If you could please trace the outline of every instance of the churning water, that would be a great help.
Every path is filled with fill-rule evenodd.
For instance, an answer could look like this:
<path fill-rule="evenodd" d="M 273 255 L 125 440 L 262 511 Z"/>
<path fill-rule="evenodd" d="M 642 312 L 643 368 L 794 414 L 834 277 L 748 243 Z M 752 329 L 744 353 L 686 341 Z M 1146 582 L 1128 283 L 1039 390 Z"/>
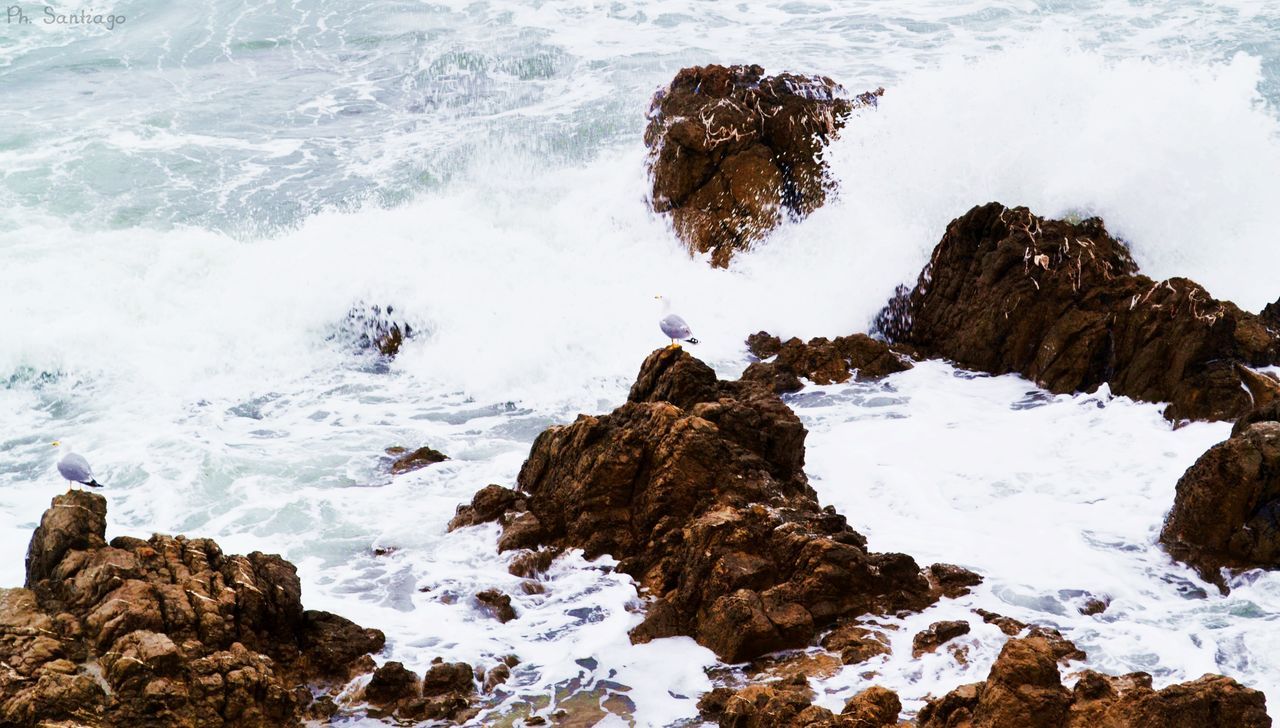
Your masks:
<path fill-rule="evenodd" d="M 790 337 L 863 331 L 896 283 L 913 279 L 950 219 L 991 199 L 1049 214 L 1101 214 L 1152 276 L 1185 275 L 1252 310 L 1280 296 L 1280 204 L 1280 7 L 1262 0 L 1221 3 L 1102 0 L 727 3 L 552 0 L 534 3 L 301 0 L 180 4 L 149 0 L 100 9 L 126 18 L 114 27 L 57 25 L 0 23 L 0 554 L 0 584 L 19 585 L 26 539 L 59 483 L 49 442 L 60 438 L 90 457 L 108 490 L 111 534 L 182 532 L 214 537 L 229 551 L 277 551 L 300 566 L 307 606 L 333 610 L 388 632 L 388 656 L 420 671 L 436 656 L 485 664 L 512 652 L 521 658 L 500 711 L 615 695 L 607 722 L 670 725 L 692 720 L 714 656 L 685 638 L 632 647 L 625 634 L 639 619 L 635 589 L 607 563 L 563 558 L 542 595 L 523 596 L 496 550 L 493 526 L 444 533 L 454 507 L 488 482 L 511 484 L 534 436 L 549 425 L 620 404 L 643 356 L 661 343 L 652 295 L 672 297 L 703 343 L 695 352 L 730 377 L 745 367 L 744 335 L 763 328 Z M 1229 427 L 1205 423 L 1172 430 L 1155 407 L 1106 395 L 1049 397 L 1022 379 L 965 376 L 937 362 L 874 383 L 808 389 L 791 400 L 810 429 L 807 466 L 815 488 L 880 549 L 966 565 L 987 577 L 974 594 L 901 621 L 896 655 L 819 682 L 829 706 L 874 681 L 899 691 L 908 706 L 985 675 L 1003 639 L 993 627 L 975 625 L 967 667 L 944 654 L 908 659 L 915 628 L 980 607 L 1060 627 L 1104 671 L 1150 670 L 1160 685 L 1221 671 L 1280 699 L 1280 575 L 1247 574 L 1225 598 L 1152 545 L 1179 474 Z M 723 271 L 687 257 L 662 220 L 647 212 L 641 136 L 649 95 L 684 65 L 741 62 L 833 76 L 854 92 L 885 85 L 881 106 L 852 120 L 831 154 L 841 196 Z M 341 322 L 356 302 L 394 305 L 419 332 L 386 372 L 350 349 Z M 380 454 L 393 444 L 429 444 L 451 455 L 449 462 L 391 479 Z M 521 618 L 503 625 L 475 614 L 466 597 L 493 585 L 514 593 Z M 1101 617 L 1082 617 L 1074 607 L 1086 592 L 1112 600 Z"/>

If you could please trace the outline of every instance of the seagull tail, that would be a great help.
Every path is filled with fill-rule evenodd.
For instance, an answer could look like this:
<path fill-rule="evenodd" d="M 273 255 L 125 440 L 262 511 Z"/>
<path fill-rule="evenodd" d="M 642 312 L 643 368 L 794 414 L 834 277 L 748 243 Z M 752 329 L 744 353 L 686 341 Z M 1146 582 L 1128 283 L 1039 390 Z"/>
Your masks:
<path fill-rule="evenodd" d="M 685 343 L 693 344 L 695 345 L 700 343 L 698 339 L 696 338 L 691 338 L 684 340 L 687 342 Z"/>
<path fill-rule="evenodd" d="M 104 486 L 96 482 L 96 480 L 91 480 L 81 484 L 94 488 L 103 488 Z"/>

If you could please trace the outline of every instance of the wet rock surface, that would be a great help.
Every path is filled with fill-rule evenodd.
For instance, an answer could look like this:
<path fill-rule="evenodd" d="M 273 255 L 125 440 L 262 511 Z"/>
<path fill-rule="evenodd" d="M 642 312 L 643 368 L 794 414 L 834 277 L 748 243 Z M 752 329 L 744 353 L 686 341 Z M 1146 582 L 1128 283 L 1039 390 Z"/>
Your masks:
<path fill-rule="evenodd" d="M 947 620 L 933 623 L 913 637 L 912 648 L 913 656 L 917 658 L 926 653 L 935 651 L 944 644 L 958 637 L 968 634 L 971 628 L 968 622 L 963 620 Z"/>
<path fill-rule="evenodd" d="M 1207 580 L 1226 590 L 1222 569 L 1280 568 L 1280 423 L 1270 419 L 1272 407 L 1250 413 L 1240 420 L 1229 439 L 1210 448 L 1184 474 L 1177 483 L 1174 503 L 1160 534 L 1160 540 L 1171 555 L 1195 568 Z"/>
<path fill-rule="evenodd" d="M 939 567 L 950 586 L 943 586 L 934 571 L 922 570 L 909 555 L 870 553 L 865 540 L 835 510 L 821 508 L 803 472 L 805 429 L 770 387 L 747 380 L 719 382 L 711 368 L 681 350 L 663 349 L 646 358 L 626 404 L 605 416 L 580 416 L 574 423 L 545 430 L 536 440 L 517 480 L 527 512 L 509 511 L 496 518 L 504 527 L 500 549 L 547 545 L 559 549 L 582 548 L 588 558 L 611 554 L 652 599 L 644 621 L 631 632 L 635 642 L 688 634 L 727 661 L 743 661 L 775 650 L 806 645 L 822 630 L 844 619 L 866 614 L 922 609 L 947 591 L 962 593 L 956 580 L 977 583 L 977 576 L 956 567 Z M 476 500 L 515 502 L 515 497 L 482 492 Z M 474 503 L 459 509 L 465 520 L 482 509 Z"/>
<path fill-rule="evenodd" d="M 762 331 L 748 337 L 747 347 L 756 358 L 773 360 L 753 362 L 743 374 L 743 379 L 762 382 L 781 393 L 798 391 L 802 387 L 801 376 L 819 385 L 842 383 L 855 377 L 860 380 L 875 379 L 893 373 L 908 370 L 913 366 L 907 357 L 892 350 L 888 344 L 863 334 L 838 337 L 832 340 L 821 337 L 810 339 L 807 343 L 795 337 L 784 342 Z"/>
<path fill-rule="evenodd" d="M 669 85 L 653 96 L 645 137 L 653 183 L 652 202 L 655 212 L 670 213 L 677 233 L 695 253 L 710 253 L 714 266 L 725 266 L 735 251 L 743 250 L 780 223 L 785 216 L 802 217 L 823 204 L 832 187 L 821 153 L 855 107 L 873 105 L 884 89 L 847 99 L 844 89 L 829 78 L 785 73 L 766 77 L 760 65 L 710 66 L 683 68 Z"/>
<path fill-rule="evenodd" d="M 776 682 L 749 686 L 735 691 L 728 688 L 718 688 L 707 694 L 699 701 L 699 709 L 703 718 L 725 728 L 884 728 L 897 725 L 901 704 L 897 694 L 880 687 L 872 687 L 849 699 L 840 714 L 812 704 L 815 696 L 805 676 L 797 674 Z"/>
<path fill-rule="evenodd" d="M 344 331 L 358 349 L 375 351 L 387 358 L 393 358 L 399 351 L 404 342 L 415 335 L 414 329 L 402 315 L 391 305 L 370 304 L 361 302 L 351 308 L 344 323 Z"/>
<path fill-rule="evenodd" d="M 1084 670 L 1072 691 L 1062 685 L 1053 645 L 1041 636 L 1010 640 L 1002 650 L 986 681 L 960 687 L 943 697 L 929 702 L 917 717 L 920 728 L 1150 728 L 1261 728 L 1272 725 L 1266 714 L 1264 695 L 1223 676 L 1211 675 L 1155 691 L 1150 676 L 1144 672 L 1115 677 Z"/>
<path fill-rule="evenodd" d="M 394 475 L 402 474 L 423 468 L 427 466 L 448 460 L 448 456 L 432 448 L 425 446 L 412 450 L 399 446 L 394 446 L 386 449 L 385 453 L 393 458 L 389 468 Z"/>
<path fill-rule="evenodd" d="M 1113 393 L 1151 402 L 1170 402 L 1164 414 L 1170 419 L 1231 419 L 1245 413 L 1255 402 L 1276 397 L 1275 380 L 1247 369 L 1274 363 L 1280 353 L 1275 334 L 1263 318 L 1216 299 L 1194 281 L 1179 277 L 1157 282 L 1141 274 L 1124 244 L 1111 236 L 1097 217 L 1076 223 L 1037 217 L 1026 209 L 988 203 L 951 222 L 913 290 L 902 290 L 878 317 L 877 328 L 891 340 L 917 346 L 924 354 L 952 359 L 962 366 L 995 374 L 1018 373 L 1057 393 L 1092 391 L 1106 382 Z"/>
<path fill-rule="evenodd" d="M 105 542 L 106 500 L 100 496 L 79 490 L 56 496 L 33 536 L 28 550 L 26 588 L 0 590 L 0 659 L 7 669 L 0 681 L 0 724 L 22 726 L 61 721 L 88 726 L 296 726 L 305 714 L 316 715 L 311 688 L 335 688 L 374 666 L 370 654 L 383 649 L 384 636 L 332 613 L 304 610 L 295 567 L 278 556 L 255 552 L 245 556 L 225 555 L 213 540 L 156 535 L 147 540 L 121 537 Z"/>

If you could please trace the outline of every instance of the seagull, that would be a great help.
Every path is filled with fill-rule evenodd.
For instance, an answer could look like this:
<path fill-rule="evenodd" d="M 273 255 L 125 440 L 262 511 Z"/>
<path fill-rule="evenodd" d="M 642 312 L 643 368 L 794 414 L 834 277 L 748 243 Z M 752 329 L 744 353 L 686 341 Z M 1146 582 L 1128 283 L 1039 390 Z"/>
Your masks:
<path fill-rule="evenodd" d="M 76 453 L 72 452 L 59 441 L 54 441 L 51 446 L 58 447 L 64 447 L 66 453 L 57 464 L 58 471 L 68 482 L 68 489 L 70 492 L 73 482 L 95 488 L 103 488 L 94 478 L 89 463 L 84 457 Z"/>
<path fill-rule="evenodd" d="M 663 317 L 659 323 L 661 331 L 672 340 L 668 348 L 680 348 L 680 340 L 693 344 L 699 344 L 698 339 L 692 337 L 692 333 L 690 328 L 683 318 L 678 315 L 671 313 L 671 305 L 669 300 L 658 294 L 654 299 L 663 301 Z"/>

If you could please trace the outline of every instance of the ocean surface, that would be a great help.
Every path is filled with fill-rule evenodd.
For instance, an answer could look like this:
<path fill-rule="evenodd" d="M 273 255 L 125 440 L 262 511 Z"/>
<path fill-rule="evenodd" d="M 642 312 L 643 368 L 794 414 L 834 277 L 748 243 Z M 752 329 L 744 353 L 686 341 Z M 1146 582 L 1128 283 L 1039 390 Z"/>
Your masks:
<path fill-rule="evenodd" d="M 445 533 L 455 506 L 488 482 L 511 485 L 534 437 L 547 426 L 621 404 L 644 356 L 662 343 L 653 295 L 669 297 L 703 342 L 693 352 L 732 378 L 748 364 L 742 339 L 758 329 L 803 337 L 863 332 L 897 283 L 913 280 L 950 219 L 992 199 L 1052 216 L 1101 214 L 1150 276 L 1186 275 L 1253 311 L 1280 296 L 1280 6 L 1273 2 L 1079 0 L 723 3 L 694 0 L 493 2 L 148 0 L 91 6 L 125 21 L 106 25 L 43 25 L 43 5 L 24 6 L 33 24 L 0 23 L 0 586 L 20 585 L 29 534 L 61 483 L 50 442 L 60 438 L 90 459 L 109 499 L 109 535 L 176 532 L 213 537 L 229 552 L 276 551 L 300 566 L 305 603 L 387 631 L 387 655 L 420 672 L 436 656 L 486 665 L 512 653 L 522 661 L 482 721 L 538 710 L 604 711 L 601 725 L 681 726 L 695 722 L 697 695 L 736 673 L 688 638 L 630 646 L 640 600 L 611 562 L 567 557 L 556 564 L 544 595 L 523 595 L 495 548 L 496 526 Z M 807 470 L 823 502 L 833 504 L 879 549 L 969 566 L 987 579 L 972 595 L 896 621 L 895 653 L 816 682 L 828 707 L 874 682 L 899 691 L 907 708 L 986 674 L 1005 637 L 968 612 L 978 607 L 1057 627 L 1089 654 L 1086 666 L 1110 672 L 1150 671 L 1159 686 L 1219 671 L 1266 692 L 1274 713 L 1280 702 L 1280 574 L 1247 573 L 1226 598 L 1153 545 L 1179 474 L 1230 429 L 1225 423 L 1170 427 L 1156 406 L 1098 394 L 1052 397 L 1020 378 L 976 376 L 934 361 L 874 383 L 808 388 L 788 399 L 809 428 Z M 647 211 L 642 133 L 649 97 L 683 65 L 740 62 L 832 76 L 854 93 L 884 85 L 881 107 L 858 113 L 830 152 L 841 195 L 722 271 L 688 257 L 663 220 Z M 346 313 L 359 304 L 392 306 L 418 333 L 388 367 L 354 350 Z M 941 653 L 910 660 L 910 636 L 931 621 L 971 617 L 966 666 Z M 392 479 L 382 449 L 426 444 L 448 453 L 450 461 Z M 502 625 L 474 611 L 469 596 L 491 586 L 512 592 L 520 618 Z M 1076 612 L 1087 594 L 1111 599 L 1098 618 Z"/>

